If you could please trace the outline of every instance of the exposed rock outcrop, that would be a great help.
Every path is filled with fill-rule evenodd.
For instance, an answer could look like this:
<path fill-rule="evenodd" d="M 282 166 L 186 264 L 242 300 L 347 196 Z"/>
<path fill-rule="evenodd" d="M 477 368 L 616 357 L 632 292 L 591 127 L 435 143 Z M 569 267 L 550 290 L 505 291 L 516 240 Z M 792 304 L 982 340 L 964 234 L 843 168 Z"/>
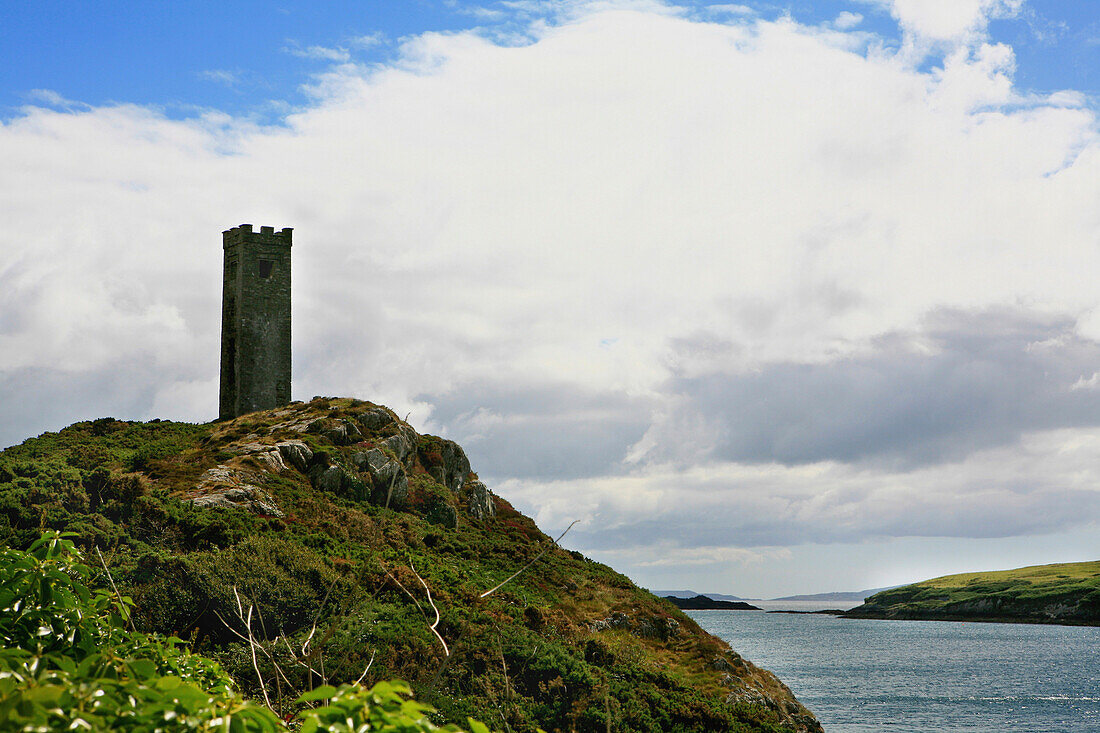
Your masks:
<path fill-rule="evenodd" d="M 308 473 L 311 483 L 318 489 L 335 495 L 357 500 L 366 500 L 370 495 L 369 489 L 360 477 L 340 464 L 330 462 L 326 454 L 317 453 Z"/>
<path fill-rule="evenodd" d="M 490 519 L 496 515 L 496 506 L 491 492 L 479 479 L 471 479 L 465 483 L 460 495 L 467 503 L 469 514 L 475 519 L 484 521 Z"/>
<path fill-rule="evenodd" d="M 771 672 L 757 667 L 733 650 L 727 650 L 723 653 L 715 656 L 711 663 L 712 667 L 723 674 L 722 684 L 729 689 L 726 700 L 731 703 L 746 703 L 767 708 L 775 712 L 783 723 L 801 733 L 824 733 L 823 728 L 810 711 L 797 701 L 790 689 Z"/>
<path fill-rule="evenodd" d="M 230 452 L 251 458 L 264 469 L 275 472 L 285 471 L 287 467 L 278 446 L 253 442 L 249 442 L 230 447 Z"/>
<path fill-rule="evenodd" d="M 391 458 L 379 448 L 373 448 L 366 451 L 361 451 L 351 454 L 351 460 L 357 469 L 368 474 L 372 483 L 371 502 L 383 506 L 400 506 L 406 501 L 409 491 L 408 477 L 405 467 L 396 460 Z"/>
<path fill-rule="evenodd" d="M 277 443 L 276 445 L 283 459 L 298 470 L 303 473 L 307 471 L 313 457 L 313 452 L 305 443 L 299 440 L 291 440 Z"/>
<path fill-rule="evenodd" d="M 319 434 L 329 439 L 334 445 L 345 446 L 353 444 L 363 439 L 363 435 L 359 428 L 354 422 L 344 419 L 322 418 L 311 423 L 308 427 L 308 432 Z"/>
<path fill-rule="evenodd" d="M 453 441 L 437 438 L 429 441 L 421 441 L 419 448 L 420 459 L 424 464 L 427 471 L 436 481 L 456 493 L 461 490 L 471 470 L 469 461 L 461 447 Z"/>
<path fill-rule="evenodd" d="M 240 508 L 262 516 L 283 517 L 283 513 L 269 494 L 259 487 L 249 482 L 253 477 L 240 471 L 223 465 L 219 465 L 204 472 L 192 496 L 184 498 L 184 502 L 190 503 L 197 507 L 210 508 Z"/>

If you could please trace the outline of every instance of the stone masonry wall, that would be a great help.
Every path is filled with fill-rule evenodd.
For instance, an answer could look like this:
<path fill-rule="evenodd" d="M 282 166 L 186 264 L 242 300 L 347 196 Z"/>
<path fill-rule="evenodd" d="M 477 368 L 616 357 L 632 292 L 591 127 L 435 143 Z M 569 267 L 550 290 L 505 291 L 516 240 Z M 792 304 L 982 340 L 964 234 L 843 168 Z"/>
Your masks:
<path fill-rule="evenodd" d="M 259 232 L 253 232 L 251 225 L 245 224 L 223 232 L 224 267 L 223 272 L 221 383 L 219 406 L 219 419 L 228 419 L 250 412 L 275 407 L 290 402 L 291 368 L 291 260 L 292 230 L 288 227 L 276 233 L 272 227 L 261 227 Z"/>

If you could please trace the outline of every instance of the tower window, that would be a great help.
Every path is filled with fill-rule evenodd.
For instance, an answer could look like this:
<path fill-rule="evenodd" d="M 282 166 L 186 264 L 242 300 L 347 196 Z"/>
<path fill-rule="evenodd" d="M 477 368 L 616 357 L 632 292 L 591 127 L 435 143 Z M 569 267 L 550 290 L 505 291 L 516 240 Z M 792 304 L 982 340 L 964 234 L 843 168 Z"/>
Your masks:
<path fill-rule="evenodd" d="M 258 262 L 258 273 L 261 279 L 265 279 L 269 278 L 273 272 L 274 260 L 259 259 Z"/>

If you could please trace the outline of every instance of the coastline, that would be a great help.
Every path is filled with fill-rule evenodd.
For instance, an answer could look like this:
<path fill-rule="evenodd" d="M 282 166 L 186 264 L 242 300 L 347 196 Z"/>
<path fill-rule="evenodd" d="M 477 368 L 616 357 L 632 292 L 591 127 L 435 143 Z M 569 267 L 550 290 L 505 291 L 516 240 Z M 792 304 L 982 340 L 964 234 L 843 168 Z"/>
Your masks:
<path fill-rule="evenodd" d="M 954 614 L 927 614 L 905 613 L 894 614 L 876 613 L 860 613 L 842 612 L 835 615 L 839 618 L 857 620 L 863 619 L 872 620 L 899 621 L 936 621 L 978 623 L 994 623 L 1054 626 L 1100 627 L 1100 621 L 1065 619 L 1052 619 L 1046 620 L 1038 618 L 1003 616 L 974 616 Z"/>

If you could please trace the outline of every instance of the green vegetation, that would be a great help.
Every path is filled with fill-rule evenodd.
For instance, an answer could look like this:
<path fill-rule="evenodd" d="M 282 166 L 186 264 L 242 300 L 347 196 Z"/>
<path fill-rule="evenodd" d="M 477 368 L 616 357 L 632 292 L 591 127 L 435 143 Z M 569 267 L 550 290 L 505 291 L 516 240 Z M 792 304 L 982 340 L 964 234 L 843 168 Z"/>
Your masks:
<path fill-rule="evenodd" d="M 88 587 L 93 571 L 83 563 L 72 542 L 49 532 L 24 551 L 6 549 L 0 555 L 0 730 L 11 731 L 77 730 L 98 731 L 224 731 L 228 733 L 274 733 L 291 729 L 268 708 L 243 699 L 218 663 L 190 652 L 179 639 L 129 630 L 131 599 Z M 461 733 L 458 727 L 437 728 L 429 719 L 433 709 L 406 698 L 412 693 L 403 682 L 378 682 L 370 691 L 356 685 L 322 686 L 298 698 L 297 720 L 303 733 L 318 731 L 386 731 L 410 733 L 443 730 Z M 470 720 L 471 733 L 489 733 L 486 725 Z"/>
<path fill-rule="evenodd" d="M 1034 566 L 1005 571 L 970 573 L 946 576 L 879 593 L 845 615 L 851 617 L 1015 622 L 1100 625 L 1100 561 Z"/>
<path fill-rule="evenodd" d="M 71 531 L 74 544 L 105 563 L 123 595 L 132 597 L 135 632 L 179 637 L 220 665 L 252 701 L 267 697 L 280 719 L 298 713 L 301 694 L 361 679 L 366 686 L 404 678 L 437 725 L 477 718 L 507 730 L 646 731 L 818 731 L 816 720 L 773 675 L 748 663 L 668 603 L 638 588 L 614 570 L 556 546 L 531 520 L 485 489 L 454 442 L 418 434 L 385 408 L 349 399 L 319 399 L 216 424 L 134 423 L 105 418 L 34 438 L 0 453 L 0 544 L 17 549 L 31 548 L 45 530 Z M 520 570 L 519 575 L 488 595 L 490 590 Z"/>

